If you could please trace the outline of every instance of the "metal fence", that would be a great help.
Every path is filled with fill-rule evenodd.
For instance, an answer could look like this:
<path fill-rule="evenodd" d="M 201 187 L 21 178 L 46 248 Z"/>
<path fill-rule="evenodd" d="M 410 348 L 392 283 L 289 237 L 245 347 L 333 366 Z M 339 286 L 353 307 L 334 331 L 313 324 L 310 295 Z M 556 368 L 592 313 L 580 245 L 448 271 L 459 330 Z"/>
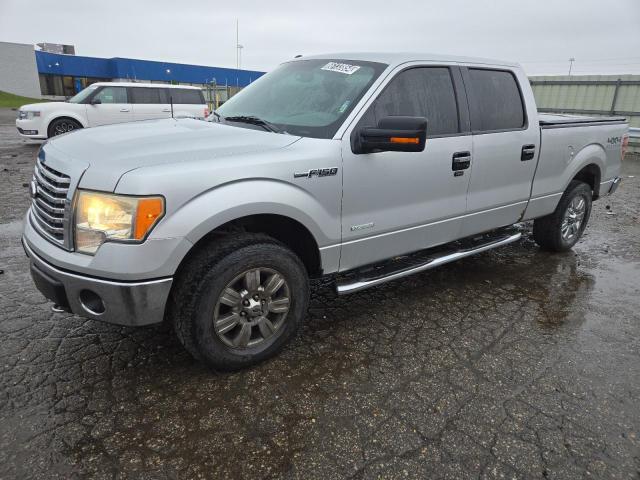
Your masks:
<path fill-rule="evenodd" d="M 621 116 L 626 117 L 632 128 L 630 132 L 630 150 L 640 153 L 640 75 L 596 75 L 594 76 L 534 76 L 530 78 L 539 111 L 549 113 L 563 113 L 598 116 Z"/>

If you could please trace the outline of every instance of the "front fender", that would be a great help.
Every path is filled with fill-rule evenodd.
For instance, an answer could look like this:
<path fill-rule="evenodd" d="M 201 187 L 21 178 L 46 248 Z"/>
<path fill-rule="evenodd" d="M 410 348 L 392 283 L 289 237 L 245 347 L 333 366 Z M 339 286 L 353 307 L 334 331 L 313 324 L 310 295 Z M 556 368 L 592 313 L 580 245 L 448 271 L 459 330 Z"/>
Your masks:
<path fill-rule="evenodd" d="M 324 269 L 331 270 L 331 264 L 338 262 L 338 252 L 328 251 L 322 252 L 322 247 L 339 244 L 341 235 L 340 226 L 339 209 L 330 210 L 317 198 L 308 191 L 293 184 L 273 179 L 248 179 L 228 183 L 207 191 L 194 198 L 166 216 L 152 233 L 150 238 L 167 238 L 184 237 L 193 244 L 215 229 L 231 221 L 252 215 L 263 214 L 281 215 L 297 221 L 309 230 L 321 250 Z"/>
<path fill-rule="evenodd" d="M 88 124 L 85 118 L 77 113 L 67 110 L 58 110 L 48 114 L 45 121 L 46 131 L 48 132 L 49 127 L 52 122 L 57 119 L 65 117 L 70 118 L 77 121 L 83 128 L 86 128 Z"/>
<path fill-rule="evenodd" d="M 323 139 L 302 139 L 259 131 L 254 139 L 264 146 L 263 150 L 243 152 L 241 144 L 228 151 L 223 149 L 216 155 L 218 149 L 213 145 L 198 152 L 199 158 L 187 148 L 177 147 L 182 161 L 173 161 L 155 166 L 135 167 L 120 178 L 114 192 L 132 195 L 148 195 L 161 194 L 165 196 L 167 213 L 151 234 L 149 238 L 183 238 L 193 245 L 207 234 L 228 222 L 249 216 L 263 214 L 279 215 L 294 220 L 307 229 L 319 247 L 323 271 L 328 272 L 337 270 L 340 254 L 342 181 L 340 157 L 340 142 Z M 311 177 L 297 174 L 322 167 L 335 168 L 335 174 Z M 220 136 L 220 142 L 224 143 L 225 136 Z"/>

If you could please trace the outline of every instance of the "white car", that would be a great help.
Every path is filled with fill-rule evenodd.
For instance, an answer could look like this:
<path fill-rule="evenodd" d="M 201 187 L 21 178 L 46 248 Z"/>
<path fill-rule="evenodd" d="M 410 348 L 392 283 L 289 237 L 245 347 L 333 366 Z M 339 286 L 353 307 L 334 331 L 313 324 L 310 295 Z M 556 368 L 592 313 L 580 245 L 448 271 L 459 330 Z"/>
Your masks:
<path fill-rule="evenodd" d="M 165 118 L 180 117 L 205 118 L 209 113 L 202 90 L 197 87 L 123 82 L 103 82 L 90 85 L 66 102 L 49 102 L 25 105 L 20 108 L 16 122 L 16 126 L 20 135 L 26 138 L 37 139 L 45 139 L 78 129 L 133 121 Z"/>

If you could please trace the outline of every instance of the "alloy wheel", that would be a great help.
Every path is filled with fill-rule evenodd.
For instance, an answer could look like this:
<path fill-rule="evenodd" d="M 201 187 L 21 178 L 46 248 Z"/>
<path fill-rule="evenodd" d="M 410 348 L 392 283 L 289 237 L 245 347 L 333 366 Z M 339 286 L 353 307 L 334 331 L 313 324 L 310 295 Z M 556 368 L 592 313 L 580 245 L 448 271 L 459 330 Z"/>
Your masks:
<path fill-rule="evenodd" d="M 561 226 L 561 235 L 564 241 L 569 242 L 573 240 L 580 233 L 586 213 L 586 198 L 582 195 L 576 195 L 569 204 L 564 214 Z"/>
<path fill-rule="evenodd" d="M 74 130 L 75 130 L 75 126 L 76 125 L 71 122 L 65 121 L 61 121 L 56 124 L 54 130 L 54 135 L 59 135 L 70 132 Z"/>
<path fill-rule="evenodd" d="M 290 289 L 284 276 L 279 272 L 270 268 L 254 268 L 243 272 L 226 285 L 218 299 L 214 311 L 214 331 L 224 344 L 233 349 L 251 350 L 260 349 L 265 342 L 273 340 L 281 331 L 286 319 L 290 306 Z"/>

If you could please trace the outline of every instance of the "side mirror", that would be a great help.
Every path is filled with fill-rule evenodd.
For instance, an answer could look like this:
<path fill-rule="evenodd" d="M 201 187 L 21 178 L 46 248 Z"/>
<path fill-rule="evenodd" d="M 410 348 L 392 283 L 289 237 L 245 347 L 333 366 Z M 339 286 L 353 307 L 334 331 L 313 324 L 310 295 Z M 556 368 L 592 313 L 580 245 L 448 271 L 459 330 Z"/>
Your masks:
<path fill-rule="evenodd" d="M 412 152 L 420 152 L 424 150 L 426 141 L 427 123 L 427 119 L 423 117 L 395 116 L 382 117 L 378 123 L 377 127 L 364 127 L 355 131 L 352 140 L 352 149 L 354 154 L 362 154 L 387 151 Z"/>
<path fill-rule="evenodd" d="M 98 98 L 94 99 L 91 102 L 92 105 L 98 105 L 102 103 L 102 101 Z"/>

